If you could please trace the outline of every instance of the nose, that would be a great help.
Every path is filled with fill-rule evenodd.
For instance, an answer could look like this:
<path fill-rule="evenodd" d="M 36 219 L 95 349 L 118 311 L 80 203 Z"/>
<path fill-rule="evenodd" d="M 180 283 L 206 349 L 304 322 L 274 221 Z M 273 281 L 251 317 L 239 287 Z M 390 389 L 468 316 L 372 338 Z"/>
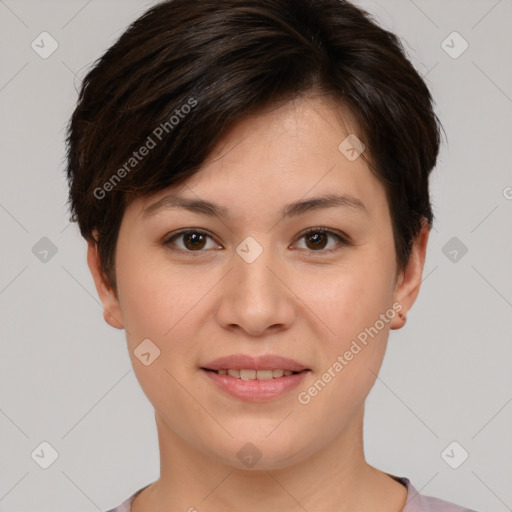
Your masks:
<path fill-rule="evenodd" d="M 233 257 L 233 268 L 222 281 L 220 302 L 216 311 L 217 320 L 222 327 L 231 331 L 240 330 L 251 336 L 256 337 L 285 330 L 291 326 L 297 315 L 295 297 L 290 284 L 290 271 L 285 268 L 285 263 L 277 259 L 270 248 L 265 248 L 253 261 L 236 253 Z"/>

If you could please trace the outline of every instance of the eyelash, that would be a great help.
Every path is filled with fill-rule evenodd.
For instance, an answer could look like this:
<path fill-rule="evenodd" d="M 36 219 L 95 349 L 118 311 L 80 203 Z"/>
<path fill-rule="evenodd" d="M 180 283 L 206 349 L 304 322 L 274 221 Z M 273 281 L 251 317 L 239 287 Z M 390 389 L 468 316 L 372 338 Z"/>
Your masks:
<path fill-rule="evenodd" d="M 333 248 L 325 250 L 320 250 L 314 251 L 306 249 L 300 249 L 307 252 L 311 255 L 326 254 L 330 254 L 340 249 L 340 246 L 348 246 L 353 244 L 349 236 L 345 234 L 337 233 L 323 226 L 319 227 L 309 228 L 299 235 L 298 240 L 303 238 L 312 233 L 319 234 L 317 233 L 330 235 L 338 240 L 338 244 Z M 195 251 L 170 247 L 175 239 L 191 233 L 203 235 L 213 240 L 213 237 L 205 231 L 200 229 L 185 229 L 173 234 L 162 241 L 163 245 L 168 247 L 172 250 L 189 254 L 195 257 L 200 256 L 209 250 L 202 249 Z"/>

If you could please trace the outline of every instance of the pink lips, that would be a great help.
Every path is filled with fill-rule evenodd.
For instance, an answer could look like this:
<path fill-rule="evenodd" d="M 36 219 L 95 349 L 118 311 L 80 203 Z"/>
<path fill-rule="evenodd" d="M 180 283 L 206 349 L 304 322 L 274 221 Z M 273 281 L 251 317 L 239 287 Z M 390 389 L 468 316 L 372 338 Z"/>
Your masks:
<path fill-rule="evenodd" d="M 274 355 L 267 355 L 256 357 L 240 354 L 217 359 L 204 365 L 201 369 L 206 376 L 223 391 L 232 396 L 245 401 L 256 402 L 271 400 L 298 386 L 310 369 L 294 360 Z M 291 375 L 265 380 L 245 380 L 226 375 L 219 374 L 212 370 L 219 370 L 221 369 L 238 369 L 267 370 L 279 369 L 297 372 Z"/>
<path fill-rule="evenodd" d="M 308 368 L 292 359 L 270 354 L 254 357 L 242 354 L 228 356 L 217 359 L 204 365 L 203 368 L 212 370 L 227 369 L 243 369 L 266 370 L 277 369 L 290 370 L 295 372 L 299 372 Z"/>

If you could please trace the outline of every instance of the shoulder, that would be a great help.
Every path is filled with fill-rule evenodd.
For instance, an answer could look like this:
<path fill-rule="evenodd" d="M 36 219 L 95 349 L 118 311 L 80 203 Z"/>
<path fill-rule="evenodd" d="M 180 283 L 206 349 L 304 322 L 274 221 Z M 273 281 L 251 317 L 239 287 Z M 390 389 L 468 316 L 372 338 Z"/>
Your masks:
<path fill-rule="evenodd" d="M 131 508 L 131 503 L 133 500 L 134 496 L 132 495 L 115 508 L 110 509 L 105 512 L 130 512 Z"/>
<path fill-rule="evenodd" d="M 438 498 L 423 495 L 418 492 L 411 483 L 409 479 L 405 477 L 398 477 L 389 475 L 401 483 L 407 488 L 408 494 L 406 504 L 402 512 L 477 512 L 464 507 Z M 148 486 L 145 486 L 137 491 L 116 507 L 105 512 L 131 512 L 131 504 L 136 496 Z"/>
<path fill-rule="evenodd" d="M 408 493 L 406 504 L 402 512 L 477 512 L 467 508 L 441 499 L 420 494 L 414 487 L 406 477 L 398 477 L 392 476 L 406 486 Z"/>
<path fill-rule="evenodd" d="M 136 496 L 143 490 L 151 484 L 148 484 L 135 492 L 118 506 L 107 511 L 105 512 L 131 512 L 131 505 Z"/>

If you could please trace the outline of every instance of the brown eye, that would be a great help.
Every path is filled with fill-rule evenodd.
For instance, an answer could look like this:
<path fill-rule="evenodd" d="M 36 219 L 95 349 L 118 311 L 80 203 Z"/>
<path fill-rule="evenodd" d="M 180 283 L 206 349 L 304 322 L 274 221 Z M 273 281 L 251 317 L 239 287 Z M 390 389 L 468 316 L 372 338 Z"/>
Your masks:
<path fill-rule="evenodd" d="M 199 230 L 185 230 L 187 231 L 182 231 L 165 240 L 163 245 L 173 246 L 177 246 L 179 250 L 190 252 L 204 252 L 203 249 L 213 248 L 211 247 L 206 247 L 208 239 L 212 240 L 211 236 L 204 232 Z M 180 240 L 181 244 L 176 244 L 176 241 Z"/>
<path fill-rule="evenodd" d="M 305 250 L 308 250 L 309 252 L 328 253 L 335 251 L 341 245 L 349 245 L 350 243 L 349 238 L 336 233 L 325 228 L 311 228 L 302 234 L 300 238 L 305 240 Z M 328 247 L 329 239 L 335 239 L 337 242 Z"/>
<path fill-rule="evenodd" d="M 318 233 L 309 234 L 305 237 L 308 242 L 306 243 L 309 249 L 323 249 L 329 238 L 327 234 L 322 232 L 316 232 Z"/>
<path fill-rule="evenodd" d="M 163 245 L 168 246 L 174 250 L 191 253 L 201 253 L 205 252 L 209 249 L 220 248 L 214 242 L 212 237 L 207 233 L 201 230 L 195 229 L 189 229 L 176 233 L 164 240 Z M 339 249 L 339 245 L 351 245 L 350 239 L 347 235 L 338 234 L 328 229 L 320 227 L 321 228 L 312 228 L 303 233 L 298 240 L 305 239 L 305 247 L 301 247 L 310 253 L 317 253 L 321 254 L 333 252 Z M 329 246 L 330 240 L 335 241 Z M 209 239 L 212 243 L 208 246 Z"/>
<path fill-rule="evenodd" d="M 205 242 L 205 237 L 203 234 L 195 233 L 191 233 L 189 234 L 185 234 L 183 240 L 184 240 L 184 244 L 187 248 L 191 250 L 200 249 L 204 248 Z"/>

